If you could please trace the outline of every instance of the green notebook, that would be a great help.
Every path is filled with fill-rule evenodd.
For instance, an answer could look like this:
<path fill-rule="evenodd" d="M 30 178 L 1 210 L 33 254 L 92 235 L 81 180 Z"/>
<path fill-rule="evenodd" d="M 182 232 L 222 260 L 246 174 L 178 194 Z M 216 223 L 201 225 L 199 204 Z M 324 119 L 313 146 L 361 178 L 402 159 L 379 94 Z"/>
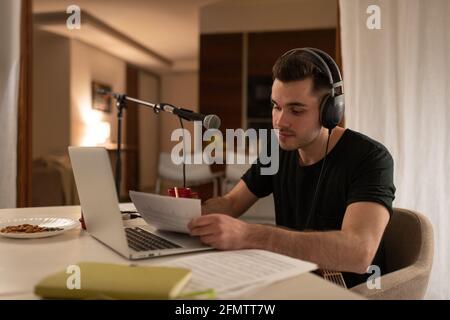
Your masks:
<path fill-rule="evenodd" d="M 74 285 L 68 285 L 67 282 L 75 279 L 70 277 L 75 275 L 75 273 L 66 273 L 66 270 L 60 272 L 49 276 L 40 281 L 35 287 L 35 294 L 43 298 L 66 299 L 170 299 L 178 297 L 178 296 L 191 277 L 191 270 L 183 268 L 156 266 L 133 266 L 103 263 L 79 263 L 80 279 L 80 289 L 68 289 Z"/>

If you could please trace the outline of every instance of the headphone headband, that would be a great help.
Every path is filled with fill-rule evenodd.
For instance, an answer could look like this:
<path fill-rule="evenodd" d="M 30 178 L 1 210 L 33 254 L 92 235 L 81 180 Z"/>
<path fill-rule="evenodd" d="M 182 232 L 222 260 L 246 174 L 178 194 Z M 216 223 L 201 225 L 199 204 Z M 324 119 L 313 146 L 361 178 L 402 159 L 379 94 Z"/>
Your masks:
<path fill-rule="evenodd" d="M 340 92 L 343 94 L 343 83 L 341 73 L 339 68 L 333 58 L 325 52 L 316 48 L 304 47 L 306 48 L 295 48 L 290 50 L 286 52 L 283 56 L 290 55 L 296 52 L 300 52 L 300 51 L 308 53 L 313 63 L 323 72 L 328 76 L 331 92 L 330 94 L 333 98 L 335 95 L 335 88 L 341 88 Z"/>

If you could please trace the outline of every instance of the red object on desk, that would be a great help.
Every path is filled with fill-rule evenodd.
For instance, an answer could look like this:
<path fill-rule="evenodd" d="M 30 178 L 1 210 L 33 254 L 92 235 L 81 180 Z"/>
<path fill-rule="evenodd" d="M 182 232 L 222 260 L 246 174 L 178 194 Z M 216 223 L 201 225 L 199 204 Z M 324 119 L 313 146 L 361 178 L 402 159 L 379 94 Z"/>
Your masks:
<path fill-rule="evenodd" d="M 172 187 L 167 190 L 168 195 L 173 197 L 182 198 L 199 198 L 198 195 L 198 193 L 193 191 L 189 188 L 177 187 Z"/>

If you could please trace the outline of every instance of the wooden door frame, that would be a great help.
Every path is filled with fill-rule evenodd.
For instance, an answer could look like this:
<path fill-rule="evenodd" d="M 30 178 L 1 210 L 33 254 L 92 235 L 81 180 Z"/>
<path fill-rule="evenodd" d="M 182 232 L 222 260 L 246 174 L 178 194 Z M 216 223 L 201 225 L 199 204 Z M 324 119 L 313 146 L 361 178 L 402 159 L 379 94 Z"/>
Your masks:
<path fill-rule="evenodd" d="M 20 43 L 20 70 L 18 102 L 17 150 L 16 203 L 17 207 L 26 207 L 32 205 L 32 39 L 33 33 L 32 4 L 32 0 L 21 0 Z"/>
<path fill-rule="evenodd" d="M 142 106 L 138 106 L 137 103 L 131 102 L 127 102 L 126 119 L 126 124 L 125 131 L 126 129 L 125 161 L 125 187 L 127 198 L 123 200 L 128 201 L 128 194 L 130 190 L 138 190 L 140 184 L 139 177 L 140 168 L 139 157 L 139 114 L 138 109 Z M 126 91 L 128 96 L 135 98 L 139 98 L 139 68 L 127 63 L 126 70 Z"/>

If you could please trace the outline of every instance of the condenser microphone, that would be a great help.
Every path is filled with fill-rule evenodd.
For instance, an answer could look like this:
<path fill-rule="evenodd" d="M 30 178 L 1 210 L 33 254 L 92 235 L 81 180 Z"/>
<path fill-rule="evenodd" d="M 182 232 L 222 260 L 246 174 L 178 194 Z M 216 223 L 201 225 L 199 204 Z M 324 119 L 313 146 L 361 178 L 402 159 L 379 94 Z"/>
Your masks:
<path fill-rule="evenodd" d="M 204 119 L 203 120 L 203 126 L 207 129 L 219 129 L 221 124 L 221 119 L 216 115 L 212 114 L 210 115 L 206 115 Z"/>
<path fill-rule="evenodd" d="M 172 113 L 186 120 L 191 121 L 202 121 L 203 126 L 207 129 L 218 129 L 221 124 L 220 118 L 216 115 L 205 115 L 183 108 L 179 108 L 169 104 L 162 103 L 158 104 L 158 108 L 164 111 Z"/>

